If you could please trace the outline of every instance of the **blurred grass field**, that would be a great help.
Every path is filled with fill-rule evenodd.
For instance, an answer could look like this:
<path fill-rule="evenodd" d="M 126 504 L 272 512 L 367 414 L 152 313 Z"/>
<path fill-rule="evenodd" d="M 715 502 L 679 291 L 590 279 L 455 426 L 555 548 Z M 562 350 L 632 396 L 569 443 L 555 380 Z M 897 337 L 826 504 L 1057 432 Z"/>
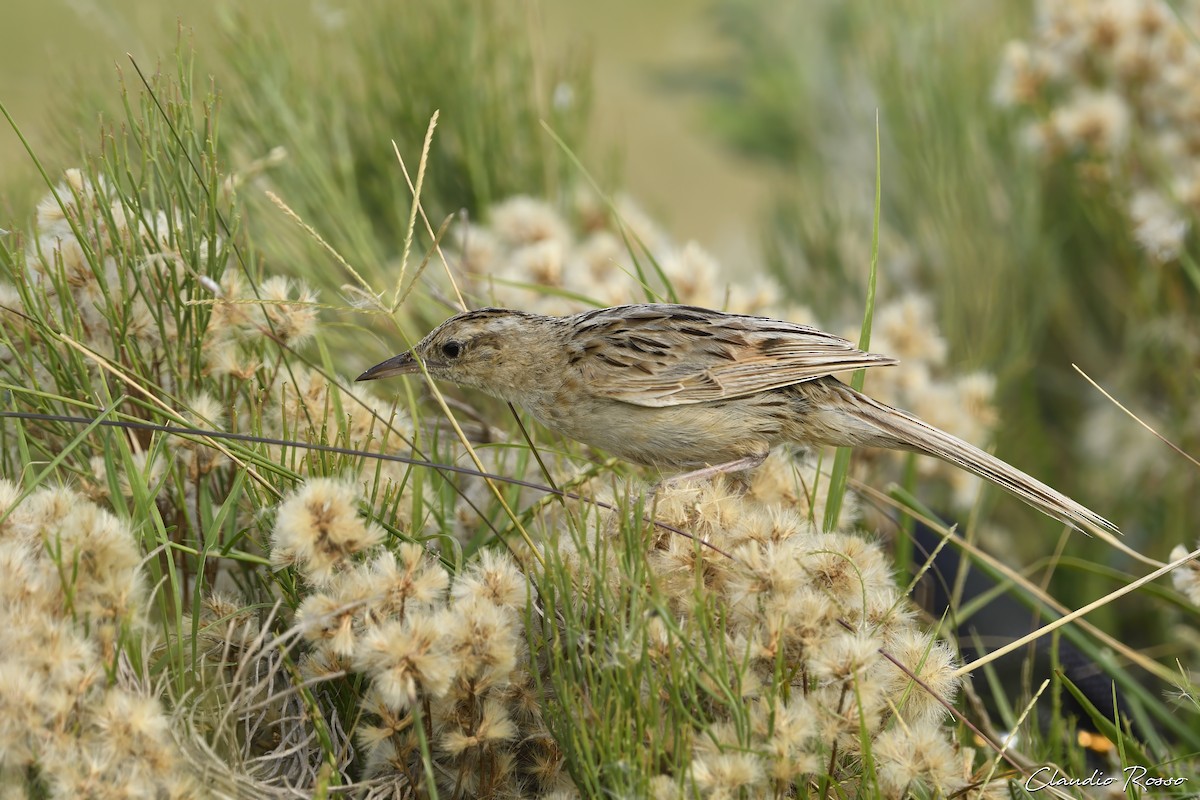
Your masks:
<path fill-rule="evenodd" d="M 700 125 L 704 111 L 699 97 L 661 93 L 657 74 L 681 64 L 710 62 L 728 49 L 710 23 L 710 12 L 703 3 L 680 0 L 646 6 L 625 0 L 600 7 L 588 2 L 532 4 L 526 12 L 538 39 L 538 47 L 548 53 L 576 50 L 588 54 L 595 104 L 588 156 L 597 165 L 610 165 L 622 175 L 623 185 L 682 239 L 696 239 L 732 265 L 756 263 L 760 249 L 755 213 L 767 199 L 770 171 L 732 155 Z M 219 5 L 170 2 L 148 5 L 122 0 L 102 4 L 83 1 L 17 5 L 5 12 L 5 25 L 0 32 L 0 93 L 33 142 L 53 142 L 71 133 L 55 127 L 56 98 L 82 82 L 86 87 L 128 68 L 127 52 L 149 68 L 170 55 L 179 24 L 197 47 L 205 49 L 217 40 Z M 263 3 L 252 13 L 263 22 L 284 22 L 298 39 L 338 12 L 337 3 L 305 2 L 286 8 Z M 32 183 L 34 174 L 15 137 L 5 129 L 0 132 L 0 173 Z M 219 73 L 220 63 L 207 65 Z"/>
<path fill-rule="evenodd" d="M 349 378 L 414 340 L 465 300 L 556 313 L 655 297 L 793 319 L 859 338 L 872 265 L 878 263 L 871 346 L 903 361 L 868 377 L 866 391 L 985 447 L 1114 520 L 1147 564 L 1178 559 L 1196 544 L 1195 466 L 1118 410 L 1071 368 L 1075 363 L 1187 454 L 1198 450 L 1200 144 L 1186 120 L 1200 118 L 1200 4 L 1110 0 L 1092 5 L 821 2 L 783 7 L 761 0 L 655 6 L 362 0 L 258 10 L 79 3 L 11 9 L 0 32 L 0 101 L 16 123 L 0 134 L 0 383 L 6 412 L 51 415 L 0 424 L 0 561 L 5 573 L 0 653 L 0 783 L 30 797 L 96 796 L 124 782 L 160 796 L 566 797 L 1029 796 L 1028 776 L 1047 763 L 1075 776 L 1142 765 L 1184 797 L 1200 781 L 1195 669 L 1200 578 L 1194 563 L 1055 632 L 1113 679 L 1122 718 L 1069 702 L 1076 685 L 1060 669 L 1003 680 L 993 666 L 971 665 L 976 690 L 960 693 L 953 632 L 984 604 L 969 596 L 921 617 L 906 598 L 916 520 L 967 556 L 1033 619 L 1046 623 L 1146 576 L 1149 567 L 1100 541 L 1072 533 L 941 463 L 875 453 L 779 453 L 747 483 L 653 488 L 658 477 L 549 435 L 486 397 L 412 380 L 364 389 Z"/>

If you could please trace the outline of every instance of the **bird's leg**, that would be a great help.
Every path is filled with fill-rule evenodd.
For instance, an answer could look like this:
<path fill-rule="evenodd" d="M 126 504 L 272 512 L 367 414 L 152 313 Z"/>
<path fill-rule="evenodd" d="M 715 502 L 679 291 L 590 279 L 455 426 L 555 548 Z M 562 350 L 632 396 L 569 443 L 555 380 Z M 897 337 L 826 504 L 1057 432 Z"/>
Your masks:
<path fill-rule="evenodd" d="M 686 481 L 707 479 L 718 475 L 746 471 L 750 470 L 760 465 L 766 460 L 768 453 L 764 452 L 731 461 L 676 475 L 664 480 L 660 486 L 673 486 Z"/>

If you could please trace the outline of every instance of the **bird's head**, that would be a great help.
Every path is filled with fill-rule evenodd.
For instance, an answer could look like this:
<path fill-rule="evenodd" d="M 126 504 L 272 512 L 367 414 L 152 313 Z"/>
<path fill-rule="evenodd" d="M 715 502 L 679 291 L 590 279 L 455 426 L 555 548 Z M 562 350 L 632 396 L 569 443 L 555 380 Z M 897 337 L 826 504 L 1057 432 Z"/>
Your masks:
<path fill-rule="evenodd" d="M 460 314 L 445 321 L 416 344 L 410 352 L 401 353 L 366 370 L 355 380 L 364 381 L 420 372 L 419 360 L 430 375 L 462 386 L 480 389 L 494 395 L 508 397 L 511 391 L 523 389 L 536 362 L 538 347 L 554 318 L 506 309 L 487 308 Z"/>

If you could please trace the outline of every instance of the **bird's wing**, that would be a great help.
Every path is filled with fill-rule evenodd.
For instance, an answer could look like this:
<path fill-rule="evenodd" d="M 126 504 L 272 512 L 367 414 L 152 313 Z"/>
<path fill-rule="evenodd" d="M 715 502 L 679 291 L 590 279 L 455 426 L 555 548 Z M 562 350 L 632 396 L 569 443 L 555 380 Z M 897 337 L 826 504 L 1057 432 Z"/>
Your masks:
<path fill-rule="evenodd" d="M 862 351 L 849 341 L 809 326 L 760 317 L 728 314 L 689 306 L 649 304 L 602 309 L 577 316 L 568 355 L 569 364 L 578 369 L 592 394 L 647 407 L 685 405 L 739 397 L 819 378 L 836 372 L 897 363 L 895 359 Z"/>

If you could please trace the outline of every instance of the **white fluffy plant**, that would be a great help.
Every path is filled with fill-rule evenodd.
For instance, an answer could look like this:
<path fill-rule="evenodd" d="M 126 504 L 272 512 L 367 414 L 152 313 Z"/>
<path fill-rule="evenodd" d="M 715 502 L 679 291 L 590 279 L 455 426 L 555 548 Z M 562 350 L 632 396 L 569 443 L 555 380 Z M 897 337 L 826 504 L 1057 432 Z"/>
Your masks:
<path fill-rule="evenodd" d="M 306 585 L 295 622 L 308 646 L 300 663 L 301 674 L 313 682 L 351 673 L 366 678 L 355 735 L 364 752 L 364 779 L 371 783 L 394 782 L 428 792 L 429 764 L 442 791 L 465 791 L 472 796 L 506 796 L 520 785 L 545 793 L 567 784 L 561 761 L 534 699 L 523 621 L 534 590 L 508 555 L 484 550 L 453 579 L 435 555 L 417 543 L 381 546 L 378 529 L 355 514 L 360 499 L 351 483 L 313 478 L 283 500 L 276 511 L 272 556 L 277 565 L 293 564 Z"/>
<path fill-rule="evenodd" d="M 144 670 L 143 647 L 153 642 L 148 621 L 147 594 L 140 544 L 126 523 L 67 488 L 40 488 L 24 496 L 16 485 L 4 479 L 0 483 L 0 566 L 5 576 L 0 586 L 0 781 L 11 788 L 22 787 L 28 796 L 82 797 L 101 796 L 119 785 L 134 795 L 174 798 L 197 797 L 200 785 L 175 737 L 176 732 L 156 686 Z"/>

